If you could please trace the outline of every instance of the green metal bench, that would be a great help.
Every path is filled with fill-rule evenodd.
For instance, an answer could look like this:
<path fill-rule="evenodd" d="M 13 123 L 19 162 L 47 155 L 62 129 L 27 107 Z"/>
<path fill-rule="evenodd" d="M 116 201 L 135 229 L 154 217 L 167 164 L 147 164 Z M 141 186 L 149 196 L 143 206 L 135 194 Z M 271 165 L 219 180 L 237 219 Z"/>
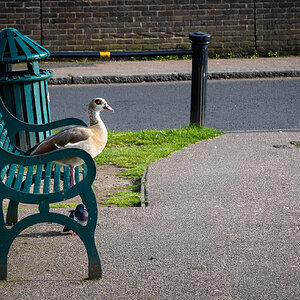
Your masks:
<path fill-rule="evenodd" d="M 72 118 L 65 119 L 41 125 L 29 124 L 17 119 L 8 111 L 0 98 L 0 189 L 1 213 L 0 220 L 0 280 L 7 280 L 7 258 L 10 247 L 16 237 L 25 229 L 38 223 L 52 222 L 67 226 L 76 233 L 85 245 L 88 257 L 88 279 L 98 279 L 102 277 L 101 263 L 95 243 L 94 234 L 97 221 L 97 205 L 92 186 L 96 173 L 95 163 L 91 156 L 83 150 L 74 148 L 60 149 L 47 154 L 32 156 L 26 156 L 23 151 L 17 148 L 14 142 L 16 134 L 24 131 L 36 134 L 71 125 L 80 125 L 87 126 L 83 121 Z M 86 206 L 89 214 L 87 226 L 83 226 L 67 216 L 58 213 L 50 212 L 49 204 L 60 202 L 73 197 L 79 195 Z M 64 157 L 79 157 L 86 163 L 81 166 L 77 167 L 75 173 L 75 185 L 70 188 L 70 168 L 58 166 L 54 161 Z M 38 204 L 39 212 L 18 221 L 18 203 L 33 204 Z M 5 221 L 3 208 L 3 199 L 10 199 Z"/>

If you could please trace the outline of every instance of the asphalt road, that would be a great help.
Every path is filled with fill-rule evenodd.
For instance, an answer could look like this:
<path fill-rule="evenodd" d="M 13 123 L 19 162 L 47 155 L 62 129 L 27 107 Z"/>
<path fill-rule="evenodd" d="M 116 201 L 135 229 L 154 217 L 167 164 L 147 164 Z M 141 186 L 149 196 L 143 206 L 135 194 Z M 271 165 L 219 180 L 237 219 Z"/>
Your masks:
<path fill-rule="evenodd" d="M 190 106 L 190 96 L 191 82 L 168 82 L 164 83 L 92 85 L 50 86 L 52 120 L 68 117 L 76 117 L 88 121 L 86 109 L 88 103 L 94 97 L 104 97 L 114 109 L 115 113 L 103 112 L 101 116 L 110 130 L 138 130 L 150 128 L 162 129 L 167 128 L 179 128 L 189 124 Z M 300 129 L 299 113 L 300 109 L 300 78 L 286 79 L 233 80 L 216 80 L 208 81 L 206 121 L 206 126 L 227 131 L 290 129 Z"/>

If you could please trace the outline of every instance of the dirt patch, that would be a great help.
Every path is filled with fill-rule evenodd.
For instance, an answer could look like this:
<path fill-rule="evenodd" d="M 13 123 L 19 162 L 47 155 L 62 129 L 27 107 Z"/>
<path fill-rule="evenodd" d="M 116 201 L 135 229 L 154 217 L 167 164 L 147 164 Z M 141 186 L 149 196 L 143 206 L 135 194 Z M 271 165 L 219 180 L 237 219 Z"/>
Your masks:
<path fill-rule="evenodd" d="M 101 165 L 97 166 L 97 170 L 96 177 L 94 183 L 94 190 L 96 197 L 97 202 L 103 201 L 107 199 L 107 195 L 119 191 L 125 190 L 126 186 L 134 184 L 133 180 L 127 179 L 120 176 L 124 169 L 118 167 L 114 165 Z M 78 196 L 73 198 L 72 198 L 60 203 L 78 203 L 82 202 L 80 197 Z M 37 205 L 21 204 L 18 206 L 21 208 L 37 208 Z M 8 207 L 8 200 L 4 200 L 4 207 Z"/>
<path fill-rule="evenodd" d="M 94 183 L 94 189 L 97 201 L 97 202 L 105 200 L 107 198 L 106 195 L 113 193 L 117 191 L 124 190 L 126 186 L 134 184 L 133 180 L 128 179 L 121 177 L 119 177 L 124 169 L 117 167 L 114 165 L 102 165 L 97 167 L 97 172 L 96 177 Z"/>

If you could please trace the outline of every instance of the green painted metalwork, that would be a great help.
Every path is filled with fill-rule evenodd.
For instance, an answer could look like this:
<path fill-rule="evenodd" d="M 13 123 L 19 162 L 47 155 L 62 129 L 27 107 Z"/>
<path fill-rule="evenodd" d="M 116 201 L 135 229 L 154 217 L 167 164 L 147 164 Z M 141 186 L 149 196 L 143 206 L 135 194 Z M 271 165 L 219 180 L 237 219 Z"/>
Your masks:
<path fill-rule="evenodd" d="M 0 73 L 0 84 L 9 84 L 24 83 L 28 83 L 32 82 L 41 81 L 45 80 L 51 77 L 52 77 L 53 74 L 51 70 L 41 70 L 39 74 L 37 75 L 24 74 L 20 73 L 18 74 L 19 71 L 15 71 L 15 72 L 10 74 L 8 73 L 3 76 L 2 77 Z"/>
<path fill-rule="evenodd" d="M 61 171 L 61 167 L 59 165 L 55 165 L 54 172 L 54 185 L 53 190 L 54 192 L 58 192 L 60 189 L 60 185 Z"/>
<path fill-rule="evenodd" d="M 13 28 L 7 28 L 0 31 L 0 95 L 9 111 L 19 119 L 32 124 L 43 124 L 51 121 L 49 98 L 47 79 L 52 76 L 52 71 L 48 70 L 40 70 L 38 60 L 49 57 L 50 53 L 49 51 L 37 43 Z M 42 140 L 52 132 L 48 131 L 47 132 L 29 133 L 21 132 L 16 136 L 17 140 L 16 144 L 24 151 Z M 12 63 L 27 62 L 27 69 L 20 71 L 12 71 Z"/>
<path fill-rule="evenodd" d="M 40 59 L 50 57 L 50 52 L 46 49 L 28 37 L 23 35 L 17 30 L 13 28 L 6 28 L 0 31 L 0 63 L 15 63 L 27 61 L 32 61 Z"/>
<path fill-rule="evenodd" d="M 51 176 L 52 164 L 53 163 L 47 163 L 46 166 L 44 176 L 44 182 L 43 193 L 46 194 L 50 193 Z"/>
<path fill-rule="evenodd" d="M 29 124 L 15 118 L 6 108 L 2 101 L 0 101 L 0 202 L 1 206 L 0 223 L 0 280 L 7 280 L 7 257 L 11 245 L 16 237 L 25 229 L 38 223 L 52 222 L 67 226 L 79 236 L 84 244 L 88 255 L 88 279 L 98 279 L 102 277 L 101 263 L 95 243 L 94 234 L 97 221 L 97 205 L 92 186 L 96 173 L 95 163 L 91 156 L 85 151 L 76 148 L 60 149 L 47 154 L 32 156 L 27 156 L 14 145 L 14 138 L 17 133 L 23 130 L 30 132 L 44 132 L 70 125 L 87 125 L 80 120 L 71 118 L 40 125 Z M 86 226 L 81 225 L 67 216 L 49 211 L 49 204 L 63 201 L 78 195 L 81 197 L 82 201 L 87 207 L 89 214 L 88 222 Z M 82 179 L 79 175 L 79 168 L 76 168 L 76 183 L 72 188 L 67 180 L 69 173 L 69 167 L 63 170 L 54 162 L 62 158 L 75 156 L 82 159 L 85 163 L 82 169 Z M 18 221 L 18 203 L 37 204 L 39 207 L 39 212 Z M 6 216 L 6 222 L 3 208 L 3 199 L 11 199 Z"/>
<path fill-rule="evenodd" d="M 41 81 L 40 84 L 40 95 L 42 102 L 41 100 L 42 106 L 42 114 L 43 122 L 46 123 L 50 122 L 49 117 L 48 111 L 48 107 L 46 98 L 47 96 L 46 94 L 44 81 Z"/>
<path fill-rule="evenodd" d="M 19 167 L 16 179 L 15 184 L 13 188 L 18 191 L 20 191 L 22 184 L 24 176 L 25 168 L 22 164 L 20 167 L 19 165 Z"/>
<path fill-rule="evenodd" d="M 63 189 L 67 189 L 69 185 L 70 181 L 70 175 L 69 168 L 65 167 L 64 166 L 63 179 Z"/>
<path fill-rule="evenodd" d="M 75 169 L 75 181 L 76 183 L 80 181 L 80 176 L 79 167 L 78 167 L 76 168 Z"/>
<path fill-rule="evenodd" d="M 26 104 L 26 111 L 25 115 L 27 116 L 27 122 L 34 125 L 35 121 L 33 112 L 33 108 L 32 101 L 27 101 Z M 25 84 L 24 85 L 24 95 L 25 99 L 31 99 L 31 85 L 27 83 Z M 35 132 L 30 132 L 28 133 L 29 137 L 29 148 L 32 148 L 36 143 L 36 136 Z"/>

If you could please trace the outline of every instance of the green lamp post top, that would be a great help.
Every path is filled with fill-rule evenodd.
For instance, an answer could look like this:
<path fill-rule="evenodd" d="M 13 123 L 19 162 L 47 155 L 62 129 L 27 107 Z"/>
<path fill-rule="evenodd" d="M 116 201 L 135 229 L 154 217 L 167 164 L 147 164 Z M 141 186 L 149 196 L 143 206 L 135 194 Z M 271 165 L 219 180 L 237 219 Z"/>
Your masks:
<path fill-rule="evenodd" d="M 22 34 L 17 30 L 13 28 L 6 28 L 0 31 L 0 63 L 2 64 L 11 63 L 15 63 L 33 61 L 49 57 L 50 56 L 50 52 L 39 44 L 28 37 Z"/>

